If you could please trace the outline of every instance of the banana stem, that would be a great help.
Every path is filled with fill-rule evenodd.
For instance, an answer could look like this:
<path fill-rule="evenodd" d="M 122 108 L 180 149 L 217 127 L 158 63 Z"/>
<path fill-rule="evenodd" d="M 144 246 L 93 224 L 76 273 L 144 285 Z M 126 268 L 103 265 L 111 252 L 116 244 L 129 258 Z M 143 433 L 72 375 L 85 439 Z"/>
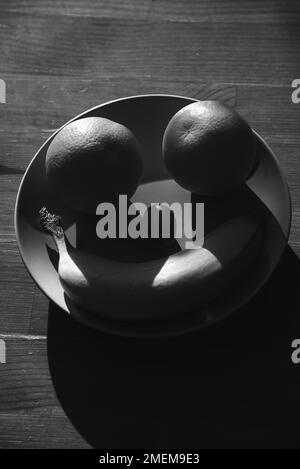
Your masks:
<path fill-rule="evenodd" d="M 54 240 L 60 255 L 68 251 L 67 250 L 64 232 L 63 228 L 61 224 L 61 217 L 57 215 L 50 213 L 44 206 L 39 212 L 40 220 L 40 224 L 43 229 L 52 236 Z"/>

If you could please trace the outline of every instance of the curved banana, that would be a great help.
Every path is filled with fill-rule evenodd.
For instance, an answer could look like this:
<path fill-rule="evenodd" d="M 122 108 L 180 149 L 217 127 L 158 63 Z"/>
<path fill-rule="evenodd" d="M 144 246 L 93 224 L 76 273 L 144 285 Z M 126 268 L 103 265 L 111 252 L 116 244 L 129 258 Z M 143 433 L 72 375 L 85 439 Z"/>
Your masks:
<path fill-rule="evenodd" d="M 206 237 L 204 248 L 181 251 L 168 257 L 152 261 L 136 263 L 119 262 L 97 256 L 87 252 L 75 250 L 68 253 L 60 217 L 50 214 L 44 207 L 40 212 L 41 226 L 53 236 L 59 252 L 59 263 L 58 272 L 61 283 L 68 297 L 77 304 L 85 309 L 113 318 L 127 320 L 160 319 L 173 315 L 199 309 L 229 288 L 250 266 L 258 252 L 262 233 L 260 217 L 252 214 L 238 217 L 222 225 Z"/>

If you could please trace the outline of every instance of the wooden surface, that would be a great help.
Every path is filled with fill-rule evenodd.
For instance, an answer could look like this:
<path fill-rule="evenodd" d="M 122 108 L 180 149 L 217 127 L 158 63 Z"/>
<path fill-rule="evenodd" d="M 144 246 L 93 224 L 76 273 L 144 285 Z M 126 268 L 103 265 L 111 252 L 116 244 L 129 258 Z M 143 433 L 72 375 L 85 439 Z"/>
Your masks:
<path fill-rule="evenodd" d="M 224 0 L 89 0 L 82 2 L 75 0 L 2 0 L 0 6 L 0 76 L 7 84 L 7 104 L 0 104 L 0 338 L 5 340 L 7 348 L 7 364 L 0 364 L 0 448 L 7 448 L 170 447 L 300 447 L 300 366 L 293 365 L 290 358 L 292 340 L 300 337 L 299 255 L 300 213 L 300 106 L 291 102 L 291 81 L 300 77 L 300 3 L 296 0 Z M 127 340 L 98 334 L 75 323 L 45 298 L 31 280 L 20 259 L 14 233 L 13 212 L 18 187 L 24 171 L 37 149 L 48 136 L 68 119 L 94 105 L 123 96 L 156 92 L 219 99 L 237 108 L 265 138 L 277 155 L 290 187 L 293 207 L 293 216 L 289 247 L 271 280 L 249 305 L 227 321 L 208 331 L 179 339 L 152 341 Z"/>

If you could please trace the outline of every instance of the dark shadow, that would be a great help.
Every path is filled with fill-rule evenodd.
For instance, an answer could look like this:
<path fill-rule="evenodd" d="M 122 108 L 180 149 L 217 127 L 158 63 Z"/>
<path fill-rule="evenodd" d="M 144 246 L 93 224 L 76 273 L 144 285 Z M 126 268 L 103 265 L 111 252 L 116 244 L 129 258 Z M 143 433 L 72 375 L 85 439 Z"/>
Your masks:
<path fill-rule="evenodd" d="M 194 207 L 196 203 L 204 203 L 205 211 L 205 233 L 206 235 L 222 224 L 225 223 L 232 218 L 243 216 L 247 213 L 260 213 L 264 216 L 268 216 L 268 211 L 266 207 L 263 203 L 257 196 L 246 184 L 242 184 L 230 192 L 225 195 L 222 194 L 214 197 L 203 196 L 196 194 L 191 194 L 191 201 Z"/>
<path fill-rule="evenodd" d="M 57 250 L 52 248 L 47 245 L 46 246 L 47 254 L 48 254 L 50 262 L 51 262 L 56 271 L 58 271 L 59 257 Z"/>
<path fill-rule="evenodd" d="M 84 327 L 69 318 L 67 314 L 51 303 L 49 311 L 48 340 L 48 353 L 50 369 L 55 389 L 63 408 L 77 430 L 95 448 L 150 448 L 287 447 L 300 447 L 298 428 L 300 413 L 300 393 L 299 370 L 291 361 L 291 341 L 300 336 L 300 294 L 299 289 L 300 263 L 293 251 L 287 248 L 281 261 L 271 279 L 256 297 L 237 313 L 227 320 L 202 332 L 184 336 L 176 339 L 155 340 L 126 339 L 99 333 Z"/>

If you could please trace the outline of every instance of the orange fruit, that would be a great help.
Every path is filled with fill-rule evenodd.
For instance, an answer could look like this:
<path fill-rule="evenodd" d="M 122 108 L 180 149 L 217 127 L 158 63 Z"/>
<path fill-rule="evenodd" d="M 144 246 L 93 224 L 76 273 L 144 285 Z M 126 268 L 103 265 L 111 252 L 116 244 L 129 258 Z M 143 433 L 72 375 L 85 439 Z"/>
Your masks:
<path fill-rule="evenodd" d="M 98 204 L 102 202 L 112 202 L 121 194 L 131 197 L 137 188 L 142 171 L 142 163 L 141 154 L 138 142 L 132 132 L 124 126 L 108 119 L 97 117 L 87 117 L 75 121 L 62 128 L 49 145 L 46 157 L 46 174 L 50 185 L 57 195 L 68 205 L 74 209 L 85 212 L 94 213 Z"/>
<path fill-rule="evenodd" d="M 246 181 L 254 167 L 256 155 L 255 149 L 256 145 L 255 137 L 248 123 L 234 110 L 217 101 L 199 101 L 186 106 L 177 112 L 170 121 L 165 131 L 163 139 L 163 156 L 166 167 L 175 180 L 183 187 L 192 192 L 207 196 L 215 196 L 229 191 Z"/>

